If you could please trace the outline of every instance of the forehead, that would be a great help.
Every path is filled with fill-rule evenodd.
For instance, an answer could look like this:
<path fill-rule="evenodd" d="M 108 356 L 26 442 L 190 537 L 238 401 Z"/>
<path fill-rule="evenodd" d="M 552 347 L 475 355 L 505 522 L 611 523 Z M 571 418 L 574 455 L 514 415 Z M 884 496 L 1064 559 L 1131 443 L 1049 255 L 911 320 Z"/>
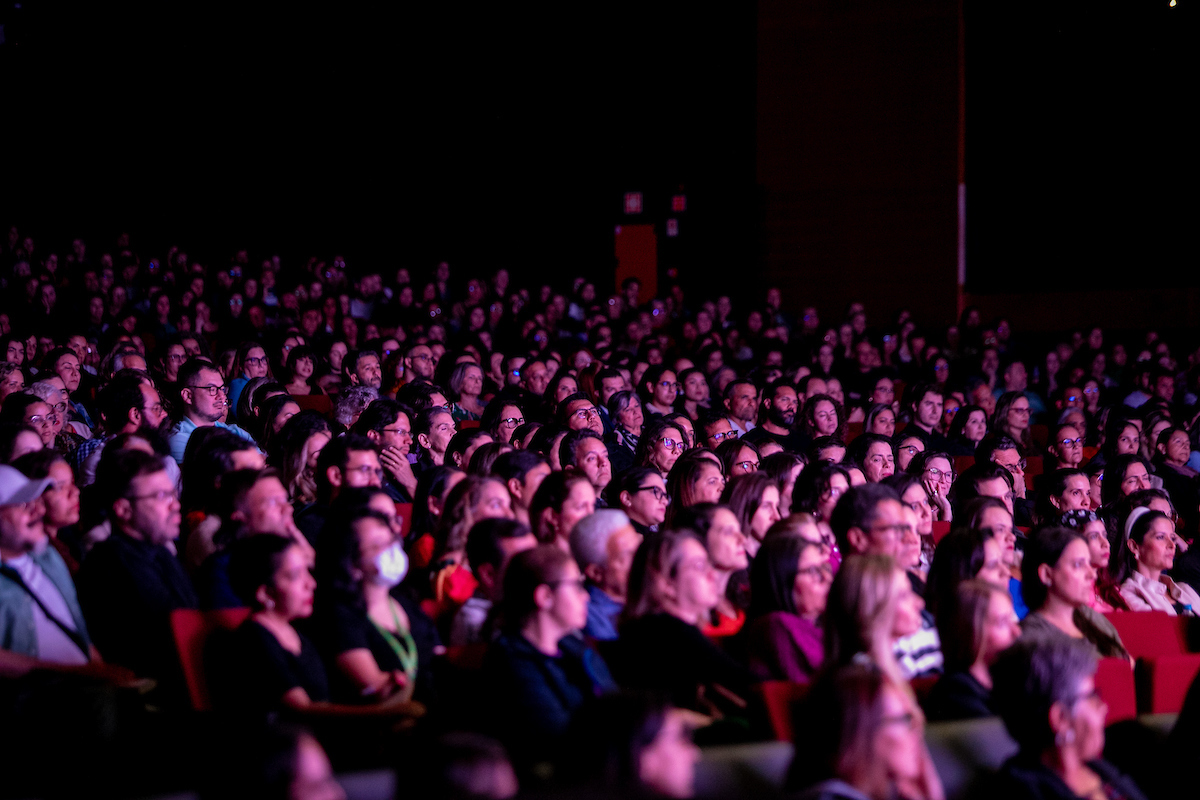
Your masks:
<path fill-rule="evenodd" d="M 572 401 L 568 404 L 567 409 L 568 413 L 574 413 L 582 409 L 589 409 L 594 407 L 589 400 L 581 399 Z M 630 407 L 634 406 L 631 402 Z"/>

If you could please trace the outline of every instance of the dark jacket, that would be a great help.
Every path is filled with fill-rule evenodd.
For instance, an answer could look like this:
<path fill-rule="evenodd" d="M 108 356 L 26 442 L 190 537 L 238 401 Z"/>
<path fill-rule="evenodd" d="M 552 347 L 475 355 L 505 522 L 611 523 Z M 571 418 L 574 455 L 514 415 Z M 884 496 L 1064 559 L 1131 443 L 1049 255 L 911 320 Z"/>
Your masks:
<path fill-rule="evenodd" d="M 925 702 L 925 710 L 930 721 L 953 721 L 989 717 L 997 714 L 992 706 L 990 691 L 968 672 L 963 671 L 945 674 L 934 686 Z"/>
<path fill-rule="evenodd" d="M 1019 753 L 1005 763 L 995 778 L 993 797 L 1009 800 L 1078 800 L 1077 795 L 1053 772 L 1034 755 Z M 1102 760 L 1088 761 L 1088 766 L 1099 776 L 1108 789 L 1108 797 L 1113 799 L 1122 798 L 1126 800 L 1146 800 L 1145 796 L 1129 777 L 1122 774 L 1113 766 Z"/>

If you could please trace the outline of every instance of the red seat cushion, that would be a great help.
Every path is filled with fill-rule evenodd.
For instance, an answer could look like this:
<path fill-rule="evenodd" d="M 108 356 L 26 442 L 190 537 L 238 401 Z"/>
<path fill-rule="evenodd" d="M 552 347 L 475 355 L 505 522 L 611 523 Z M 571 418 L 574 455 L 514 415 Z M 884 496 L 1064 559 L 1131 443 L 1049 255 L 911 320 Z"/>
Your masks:
<path fill-rule="evenodd" d="M 1200 671 L 1200 654 L 1165 655 L 1143 661 L 1145 678 L 1149 694 L 1148 713 L 1178 713 L 1182 708 L 1184 700 L 1191 685 Z"/>
<path fill-rule="evenodd" d="M 1180 626 L 1180 618 L 1172 616 L 1162 611 L 1115 611 L 1105 614 L 1116 628 L 1126 649 L 1135 659 L 1184 654 L 1186 650 L 1186 641 Z"/>
<path fill-rule="evenodd" d="M 777 741 L 793 741 L 793 705 L 807 695 L 809 685 L 785 681 L 763 681 L 758 687 L 764 702 L 772 729 Z"/>

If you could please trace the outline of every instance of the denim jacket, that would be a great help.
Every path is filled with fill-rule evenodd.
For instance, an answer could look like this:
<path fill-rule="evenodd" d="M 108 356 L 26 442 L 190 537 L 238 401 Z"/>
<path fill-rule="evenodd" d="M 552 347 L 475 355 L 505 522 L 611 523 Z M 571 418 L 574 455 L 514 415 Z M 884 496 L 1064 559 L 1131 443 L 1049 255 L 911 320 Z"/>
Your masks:
<path fill-rule="evenodd" d="M 35 658 L 39 656 L 33 610 L 34 601 L 22 586 L 0 572 L 0 648 Z M 90 645 L 90 640 L 75 589 L 67 567 L 55 549 L 47 545 L 33 552 L 32 558 L 63 596 L 70 610 L 75 629 Z"/>

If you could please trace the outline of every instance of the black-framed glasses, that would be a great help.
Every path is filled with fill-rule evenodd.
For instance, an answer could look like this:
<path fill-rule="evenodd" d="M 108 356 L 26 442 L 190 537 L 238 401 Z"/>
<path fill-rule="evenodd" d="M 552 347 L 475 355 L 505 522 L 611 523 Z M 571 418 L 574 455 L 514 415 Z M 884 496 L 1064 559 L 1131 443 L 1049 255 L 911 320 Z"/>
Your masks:
<path fill-rule="evenodd" d="M 636 492 L 640 492 L 647 491 L 651 492 L 655 500 L 660 501 L 665 499 L 668 504 L 671 499 L 665 490 L 657 486 L 650 485 L 650 486 L 637 487 Z"/>
<path fill-rule="evenodd" d="M 514 428 L 525 423 L 524 417 L 510 417 L 508 418 L 504 418 L 500 420 L 501 424 L 508 428 Z"/>
<path fill-rule="evenodd" d="M 732 429 L 728 431 L 715 433 L 709 435 L 709 438 L 719 442 L 728 439 L 738 438 L 738 431 Z"/>
<path fill-rule="evenodd" d="M 956 479 L 956 474 L 953 470 L 945 471 L 934 468 L 926 468 L 925 472 L 929 475 L 932 480 L 938 482 L 944 480 L 948 482 L 952 482 Z"/>
<path fill-rule="evenodd" d="M 1073 439 L 1067 438 L 1060 440 L 1059 444 L 1065 447 L 1074 446 L 1082 446 L 1084 439 L 1081 437 Z"/>
<path fill-rule="evenodd" d="M 209 397 L 215 398 L 219 393 L 228 396 L 229 394 L 229 387 L 224 385 L 205 385 L 201 386 L 197 385 L 193 385 L 188 387 L 194 391 L 203 391 L 207 393 Z"/>
<path fill-rule="evenodd" d="M 759 462 L 746 460 L 746 461 L 735 462 L 733 466 L 742 470 L 742 471 L 747 473 L 757 471 L 759 466 Z"/>
<path fill-rule="evenodd" d="M 914 456 L 917 452 L 922 452 L 920 448 L 914 445 L 907 445 L 905 446 L 901 446 L 897 448 L 898 452 L 906 453 L 910 456 Z"/>
<path fill-rule="evenodd" d="M 245 364 L 251 366 L 265 365 L 267 362 L 267 357 L 247 357 L 243 360 Z"/>

